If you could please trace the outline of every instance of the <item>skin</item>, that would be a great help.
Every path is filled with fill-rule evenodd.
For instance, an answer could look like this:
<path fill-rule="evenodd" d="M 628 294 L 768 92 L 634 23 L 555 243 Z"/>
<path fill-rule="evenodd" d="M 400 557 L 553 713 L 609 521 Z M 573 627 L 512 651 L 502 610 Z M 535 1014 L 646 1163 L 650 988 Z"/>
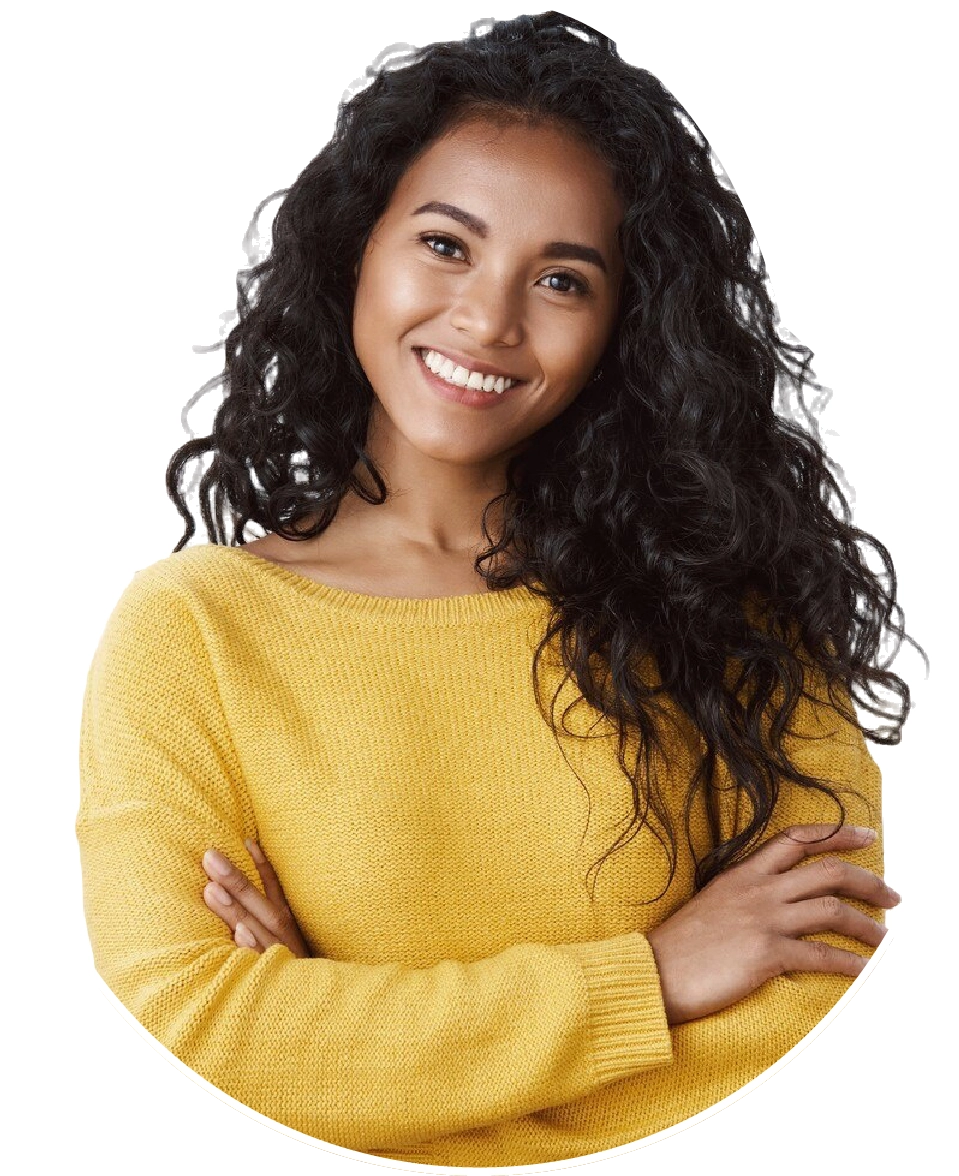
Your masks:
<path fill-rule="evenodd" d="M 484 506 L 504 489 L 507 459 L 572 402 L 592 374 L 616 323 L 623 268 L 617 233 L 625 209 L 607 167 L 591 149 L 569 133 L 548 124 L 531 125 L 473 117 L 427 147 L 401 179 L 384 214 L 372 231 L 359 268 L 353 320 L 354 349 L 375 391 L 367 447 L 391 491 L 387 502 L 375 507 L 348 493 L 330 526 L 315 540 L 299 543 L 271 535 L 246 545 L 255 553 L 289 562 L 314 578 L 384 595 L 428 596 L 427 582 L 451 593 L 486 591 L 472 563 L 485 544 L 480 523 Z M 445 401 L 425 381 L 414 348 L 418 346 L 466 354 L 480 371 L 485 363 L 524 379 L 524 386 L 486 411 Z M 573 242 L 596 252 L 606 268 L 580 258 L 546 257 L 543 248 L 553 241 Z M 463 210 L 485 226 L 468 225 L 444 211 L 418 212 L 426 204 L 442 204 Z"/>
<path fill-rule="evenodd" d="M 415 581 L 426 575 L 479 591 L 472 559 L 484 543 L 479 519 L 487 502 L 504 488 L 506 460 L 574 399 L 594 370 L 615 325 L 623 268 L 616 235 L 624 210 L 608 170 L 591 149 L 559 128 L 471 119 L 429 147 L 410 167 L 371 236 L 360 266 L 353 326 L 356 351 L 376 393 L 368 447 L 386 478 L 392 497 L 377 508 L 348 496 L 330 527 L 314 541 L 295 543 L 270 536 L 247 545 L 264 553 L 297 564 L 342 568 L 346 549 L 375 553 L 390 576 L 401 562 Z M 822 841 L 830 827 L 807 825 L 786 830 L 709 884 L 646 936 L 657 961 L 668 1022 L 677 1024 L 718 1011 L 743 998 L 771 978 L 791 970 L 859 975 L 865 958 L 801 937 L 832 930 L 875 948 L 886 928 L 841 898 L 891 908 L 900 900 L 881 877 L 835 856 L 869 845 L 868 832 L 847 827 Z M 228 860 L 211 848 L 204 856 L 206 905 L 229 929 L 237 946 L 260 952 L 280 943 L 301 959 L 310 955 L 271 865 L 258 845 L 246 844 L 264 885 L 262 893 Z M 452 349 L 521 377 L 525 386 L 488 411 L 443 401 L 423 380 L 413 348 Z M 599 253 L 605 268 L 582 260 L 546 258 L 543 247 L 554 240 L 578 243 Z M 446 213 L 416 211 L 431 201 L 455 206 L 484 221 L 484 233 Z M 367 562 L 364 583 L 376 581 L 380 568 Z M 571 293 L 575 280 L 586 283 L 587 293 Z"/>
<path fill-rule="evenodd" d="M 828 931 L 846 935 L 875 949 L 887 931 L 883 925 L 840 899 L 840 894 L 889 910 L 902 900 L 878 875 L 824 851 L 850 852 L 867 846 L 875 837 L 875 831 L 848 825 L 827 838 L 831 825 L 799 825 L 773 837 L 738 865 L 720 875 L 646 936 L 657 963 L 667 1021 L 672 1026 L 715 1013 L 748 995 L 768 980 L 792 971 L 833 973 L 856 977 L 868 960 L 854 953 L 799 937 Z M 283 943 L 298 959 L 312 956 L 290 910 L 275 872 L 259 845 L 246 842 L 263 883 L 263 894 L 227 859 L 210 849 L 202 860 L 210 881 L 204 892 L 205 903 L 232 931 L 236 945 L 259 952 Z M 826 854 L 805 869 L 793 869 L 807 858 Z"/>
<path fill-rule="evenodd" d="M 570 404 L 592 374 L 616 323 L 623 269 L 617 234 L 625 208 L 604 162 L 576 137 L 553 125 L 471 117 L 425 148 L 401 179 L 384 214 L 372 230 L 358 270 L 353 322 L 353 345 L 375 393 L 366 448 L 385 476 L 391 497 L 376 508 L 348 494 L 329 527 L 314 540 L 295 543 L 272 534 L 246 544 L 252 552 L 345 587 L 418 596 L 427 582 L 443 591 L 486 589 L 472 563 L 484 542 L 480 522 L 484 506 L 504 489 L 507 459 Z M 245 929 L 256 931 L 250 946 L 285 942 L 297 955 L 308 954 L 271 865 L 252 843 L 248 847 L 263 880 L 265 897 L 248 884 L 242 872 L 211 850 L 203 860 L 211 881 L 204 894 L 208 905 L 229 925 L 239 945 Z M 423 346 L 469 356 L 478 371 L 487 363 L 524 380 L 521 389 L 489 410 L 480 410 L 442 400 L 423 379 L 414 348 Z M 600 259 L 547 256 L 547 244 L 571 241 Z"/>

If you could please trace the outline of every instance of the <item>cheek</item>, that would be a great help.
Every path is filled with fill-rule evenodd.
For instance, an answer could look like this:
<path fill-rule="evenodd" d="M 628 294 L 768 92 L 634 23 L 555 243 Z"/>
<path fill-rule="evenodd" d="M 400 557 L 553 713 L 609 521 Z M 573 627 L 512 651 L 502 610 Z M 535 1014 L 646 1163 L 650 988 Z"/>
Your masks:
<path fill-rule="evenodd" d="M 405 362 L 402 355 L 418 328 L 442 311 L 444 295 L 442 284 L 408 261 L 403 264 L 386 249 L 373 247 L 366 255 L 358 275 L 352 320 L 353 345 L 359 362 L 379 399 L 389 399 L 397 363 Z"/>
<path fill-rule="evenodd" d="M 361 339 L 396 340 L 399 335 L 412 328 L 425 317 L 435 312 L 442 299 L 441 284 L 431 280 L 418 266 L 391 264 L 388 256 L 383 251 L 374 251 L 364 262 L 359 275 L 353 320 L 354 338 L 359 349 Z"/>
<path fill-rule="evenodd" d="M 581 387 L 591 375 L 605 346 L 608 336 L 605 324 L 598 324 L 594 321 L 561 321 L 555 317 L 540 332 L 537 342 L 537 351 L 541 366 L 550 384 L 565 387 Z"/>

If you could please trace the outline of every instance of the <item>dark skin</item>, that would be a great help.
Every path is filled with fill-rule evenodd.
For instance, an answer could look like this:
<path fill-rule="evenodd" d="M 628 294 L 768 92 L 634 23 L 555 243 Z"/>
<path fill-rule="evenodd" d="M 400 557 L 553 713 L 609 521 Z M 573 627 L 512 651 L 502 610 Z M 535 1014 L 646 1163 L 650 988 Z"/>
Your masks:
<path fill-rule="evenodd" d="M 735 867 L 723 873 L 646 935 L 657 962 L 668 1023 L 672 1026 L 717 1012 L 748 995 L 768 980 L 792 971 L 832 973 L 857 977 L 868 962 L 863 956 L 799 937 L 827 931 L 843 934 L 874 948 L 880 943 L 887 929 L 839 897 L 858 899 L 887 910 L 899 904 L 901 897 L 876 874 L 831 855 L 865 847 L 875 838 L 875 831 L 847 825 L 824 840 L 832 826 L 798 824 L 771 839 Z M 281 943 L 300 959 L 311 955 L 286 901 L 276 873 L 258 845 L 247 843 L 265 889 L 262 894 L 226 859 L 209 851 L 202 862 L 211 880 L 203 893 L 207 906 L 233 930 L 236 945 L 260 952 Z M 825 855 L 806 869 L 793 869 L 812 855 Z M 214 866 L 218 858 L 226 872 L 221 875 Z"/>
<path fill-rule="evenodd" d="M 473 119 L 428 147 L 403 175 L 384 214 L 372 232 L 358 271 L 353 324 L 353 346 L 375 392 L 367 448 L 391 490 L 387 502 L 374 507 L 349 493 L 324 534 L 303 544 L 268 535 L 247 545 L 256 554 L 292 564 L 304 575 L 374 595 L 422 597 L 485 591 L 485 583 L 472 564 L 484 546 L 480 521 L 484 506 L 504 489 L 507 459 L 573 401 L 596 368 L 618 315 L 622 267 L 617 232 L 626 209 L 603 162 L 575 137 L 544 124 L 534 127 Z M 496 368 L 523 381 L 492 408 L 478 409 L 440 399 L 423 376 L 419 347 L 467 357 L 470 369 Z M 577 253 L 547 248 L 557 241 L 580 247 Z"/>
<path fill-rule="evenodd" d="M 209 908 L 221 917 L 232 930 L 237 945 L 261 951 L 280 942 L 299 958 L 309 958 L 311 953 L 293 917 L 275 871 L 258 845 L 247 839 L 246 844 L 263 883 L 263 894 L 226 858 L 212 849 L 204 855 L 203 865 L 210 879 L 204 891 L 204 898 Z"/>
<path fill-rule="evenodd" d="M 623 269 L 616 233 L 625 208 L 604 163 L 585 145 L 562 129 L 473 120 L 431 145 L 407 171 L 370 239 L 359 270 L 353 329 L 356 351 L 376 394 L 368 447 L 393 492 L 385 504 L 374 508 L 350 495 L 323 536 L 295 546 L 298 564 L 344 586 L 379 595 L 431 596 L 436 582 L 448 586 L 449 595 L 484 589 L 471 562 L 484 543 L 480 523 L 483 506 L 504 487 L 507 458 L 570 403 L 590 377 L 614 329 Z M 888 910 L 900 900 L 879 876 L 836 857 L 870 844 L 865 832 L 847 826 L 823 840 L 832 826 L 798 825 L 776 836 L 708 885 L 646 936 L 657 960 L 668 1021 L 674 1025 L 727 1008 L 775 976 L 797 970 L 857 976 L 868 961 L 857 954 L 801 938 L 821 932 L 841 932 L 874 949 L 886 933 L 881 924 L 842 900 L 851 897 Z M 229 927 L 237 945 L 259 952 L 280 943 L 301 959 L 311 954 L 286 901 L 279 879 L 263 852 L 250 841 L 250 852 L 263 884 L 262 893 L 230 862 L 210 849 L 204 856 L 206 906 Z M 439 398 L 423 378 L 417 348 L 455 351 L 481 372 L 485 363 L 518 377 L 522 385 L 492 408 L 479 410 Z M 266 557 L 282 558 L 275 535 L 247 545 Z M 576 250 L 549 248 L 557 241 L 575 244 Z M 793 868 L 814 855 L 818 860 L 801 869 Z"/>
<path fill-rule="evenodd" d="M 293 542 L 271 534 L 246 544 L 252 552 L 327 583 L 371 594 L 418 597 L 481 591 L 486 586 L 472 564 L 484 542 L 480 522 L 484 505 L 504 488 L 507 459 L 574 399 L 594 370 L 616 322 L 623 267 L 617 233 L 625 208 L 607 168 L 588 146 L 558 127 L 472 118 L 427 148 L 402 177 L 384 214 L 373 230 L 358 269 L 353 325 L 354 347 L 376 393 L 367 447 L 392 491 L 386 503 L 374 508 L 352 493 L 344 499 L 331 525 L 313 541 Z M 282 941 L 297 955 L 307 954 L 272 867 L 258 850 L 250 848 L 264 885 L 265 898 L 228 862 L 225 878 L 208 868 L 207 905 L 229 925 L 239 945 L 250 930 L 259 949 Z M 517 393 L 482 411 L 444 400 L 424 380 L 417 351 L 423 347 L 453 353 L 475 369 L 494 367 L 521 380 Z"/>

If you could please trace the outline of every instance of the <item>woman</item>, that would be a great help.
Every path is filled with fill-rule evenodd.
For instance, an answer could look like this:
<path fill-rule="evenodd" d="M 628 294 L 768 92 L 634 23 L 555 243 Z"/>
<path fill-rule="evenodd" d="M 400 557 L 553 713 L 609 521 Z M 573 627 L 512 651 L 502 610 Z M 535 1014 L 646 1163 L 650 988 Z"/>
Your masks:
<path fill-rule="evenodd" d="M 875 664 L 884 632 L 904 638 L 901 609 L 858 549 L 871 543 L 892 575 L 886 548 L 856 529 L 816 436 L 774 413 L 774 395 L 811 385 L 809 351 L 781 340 L 762 262 L 740 202 L 716 174 L 707 143 L 659 81 L 623 62 L 607 39 L 558 13 L 497 24 L 386 69 L 342 107 L 334 137 L 284 196 L 269 257 L 245 275 L 222 378 L 228 391 L 211 435 L 183 445 L 170 463 L 167 486 L 187 525 L 173 554 L 137 575 L 115 608 L 91 669 L 84 706 L 80 838 L 88 919 L 98 970 L 141 1022 L 188 1065 L 242 1102 L 305 1133 L 361 1152 L 428 1164 L 494 1166 L 558 1161 L 626 1144 L 711 1106 L 777 1061 L 833 1007 L 883 935 L 882 914 L 899 900 L 882 878 L 878 771 L 863 738 L 895 743 L 910 706 L 905 682 Z M 185 548 L 195 529 L 179 485 L 186 463 L 212 451 L 199 491 L 209 545 Z M 866 731 L 850 703 L 855 697 L 887 726 Z"/>

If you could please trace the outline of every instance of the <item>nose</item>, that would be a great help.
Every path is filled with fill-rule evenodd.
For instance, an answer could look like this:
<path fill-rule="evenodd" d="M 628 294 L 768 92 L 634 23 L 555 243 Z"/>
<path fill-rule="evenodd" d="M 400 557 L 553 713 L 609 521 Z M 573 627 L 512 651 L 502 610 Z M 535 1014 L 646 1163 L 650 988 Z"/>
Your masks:
<path fill-rule="evenodd" d="M 501 276 L 475 272 L 457 288 L 458 297 L 450 313 L 450 322 L 454 329 L 465 333 L 480 346 L 515 346 L 522 342 L 524 337 L 521 300 L 515 286 Z"/>

